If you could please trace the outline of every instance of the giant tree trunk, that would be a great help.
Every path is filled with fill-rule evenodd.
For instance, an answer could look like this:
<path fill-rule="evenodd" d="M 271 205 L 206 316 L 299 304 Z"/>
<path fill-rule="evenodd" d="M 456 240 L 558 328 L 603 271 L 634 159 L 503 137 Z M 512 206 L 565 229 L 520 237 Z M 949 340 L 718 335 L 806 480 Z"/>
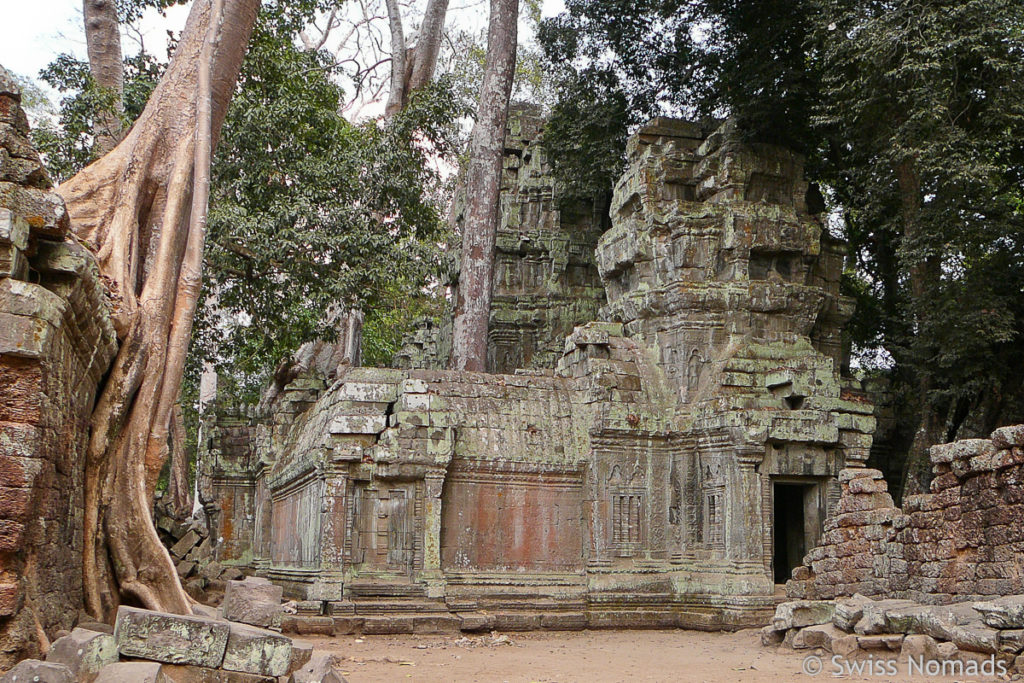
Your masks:
<path fill-rule="evenodd" d="M 192 493 L 189 483 L 189 457 L 186 448 L 186 431 L 182 409 L 179 402 L 173 408 L 170 426 L 170 454 L 171 462 L 169 472 L 167 494 L 169 510 L 174 517 L 179 520 L 187 519 L 192 513 Z"/>
<path fill-rule="evenodd" d="M 94 251 L 114 306 L 114 324 L 122 345 L 94 410 L 86 463 L 84 580 L 87 611 L 106 619 L 123 599 L 151 608 L 188 614 L 191 609 L 171 560 L 153 528 L 150 510 L 157 478 L 168 451 L 168 430 L 172 409 L 177 400 L 200 279 L 210 156 L 235 85 L 259 6 L 259 0 L 219 0 L 195 0 L 171 63 L 134 127 L 114 150 L 60 186 L 77 236 Z"/>
<path fill-rule="evenodd" d="M 406 100 L 414 92 L 426 86 L 432 79 L 436 68 L 449 0 L 429 0 L 415 48 L 412 54 L 412 62 L 409 79 L 405 89 Z"/>
<path fill-rule="evenodd" d="M 491 303 L 495 245 L 499 216 L 500 186 L 508 108 L 514 77 L 517 40 L 518 0 L 491 0 L 486 61 L 477 117 L 471 136 L 469 161 L 466 178 L 466 203 L 463 230 L 462 259 L 454 317 L 453 343 L 451 365 L 454 370 L 486 371 L 488 323 Z"/>
<path fill-rule="evenodd" d="M 113 96 L 114 110 L 102 112 L 95 124 L 94 149 L 97 155 L 107 154 L 117 143 L 121 135 L 121 122 L 120 115 L 123 109 L 123 74 L 122 51 L 118 17 L 115 0 L 83 0 L 83 14 L 90 70 L 96 84 Z"/>
<path fill-rule="evenodd" d="M 385 116 L 390 118 L 404 109 L 407 105 L 412 93 L 426 86 L 432 79 L 435 73 L 449 0 L 429 0 L 415 48 L 408 50 L 403 27 L 398 0 L 386 0 L 391 37 L 391 77 L 389 98 L 385 110 Z"/>
<path fill-rule="evenodd" d="M 902 497 L 927 492 L 930 481 L 931 467 L 929 452 L 930 447 L 944 440 L 948 404 L 936 405 L 932 396 L 933 384 L 930 370 L 923 361 L 934 353 L 930 340 L 918 338 L 910 355 L 917 392 L 917 426 L 904 464 L 902 488 Z M 921 236 L 920 216 L 923 198 L 922 183 L 915 159 L 908 157 L 901 161 L 895 169 L 899 192 L 903 239 L 917 249 L 921 248 L 917 242 Z M 909 263 L 909 274 L 911 314 L 919 322 L 925 315 L 926 297 L 937 287 L 941 273 L 940 261 L 936 255 L 917 256 Z"/>

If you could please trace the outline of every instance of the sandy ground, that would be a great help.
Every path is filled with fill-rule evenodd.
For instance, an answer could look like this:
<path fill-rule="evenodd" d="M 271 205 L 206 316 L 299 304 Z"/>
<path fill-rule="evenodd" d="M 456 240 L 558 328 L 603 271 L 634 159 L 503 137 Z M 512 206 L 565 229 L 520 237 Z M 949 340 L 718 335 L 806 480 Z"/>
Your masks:
<path fill-rule="evenodd" d="M 679 682 L 786 681 L 840 680 L 849 681 L 971 681 L 1006 680 L 1010 677 L 974 676 L 936 677 L 917 671 L 911 673 L 895 652 L 886 656 L 895 660 L 901 674 L 892 677 L 884 669 L 873 675 L 835 675 L 828 653 L 821 653 L 823 671 L 815 677 L 802 672 L 804 659 L 815 652 L 761 647 L 757 631 L 751 630 L 734 633 L 709 633 L 675 630 L 655 631 L 604 631 L 513 633 L 494 636 L 339 636 L 335 638 L 312 638 L 318 652 L 331 653 L 339 657 L 341 667 L 350 683 L 471 681 L 511 683 L 665 681 Z"/>

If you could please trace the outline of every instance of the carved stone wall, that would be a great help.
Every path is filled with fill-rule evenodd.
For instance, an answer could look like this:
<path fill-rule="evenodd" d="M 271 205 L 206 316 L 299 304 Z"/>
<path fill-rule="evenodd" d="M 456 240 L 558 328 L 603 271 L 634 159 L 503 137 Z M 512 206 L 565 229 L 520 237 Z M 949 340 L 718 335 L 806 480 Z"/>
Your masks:
<path fill-rule="evenodd" d="M 604 291 L 594 258 L 594 248 L 605 227 L 602 207 L 592 202 L 569 202 L 559 199 L 542 139 L 543 120 L 539 106 L 511 105 L 502 176 L 501 218 L 497 233 L 492 306 L 490 315 L 487 369 L 494 373 L 511 373 L 518 369 L 552 369 L 560 357 L 564 339 L 576 326 L 597 319 L 600 306 L 604 303 Z M 450 351 L 450 319 L 446 319 L 437 331 L 429 320 L 408 339 L 395 359 L 397 368 L 445 369 Z M 455 221 L 461 223 L 463 198 L 457 200 Z"/>
<path fill-rule="evenodd" d="M 20 94 L 9 73 L 0 66 L 0 669 L 6 669 L 22 658 L 38 654 L 42 640 L 73 626 L 82 603 L 83 484 L 85 451 L 90 417 L 98 385 L 116 351 L 116 340 L 95 262 L 85 250 L 65 237 L 69 224 L 62 200 L 54 192 L 38 156 L 28 140 L 28 124 L 20 105 Z"/>
<path fill-rule="evenodd" d="M 842 473 L 842 495 L 834 516 L 828 521 L 822 543 L 807 555 L 804 566 L 795 570 L 786 592 L 793 598 L 834 598 L 858 592 L 865 595 L 905 598 L 929 604 L 948 604 L 1024 593 L 1024 492 L 1024 425 L 997 429 L 989 439 L 973 439 L 935 446 L 930 450 L 934 474 L 930 493 L 908 496 L 901 509 L 894 506 L 881 473 L 876 470 L 847 470 Z"/>
<path fill-rule="evenodd" d="M 775 585 L 821 537 L 823 520 L 840 495 L 838 476 L 843 467 L 862 467 L 871 445 L 872 408 L 854 381 L 840 377 L 840 328 L 850 304 L 839 296 L 840 251 L 805 207 L 801 158 L 778 148 L 740 145 L 727 127 L 709 135 L 685 122 L 656 120 L 629 143 L 627 171 L 615 190 L 611 227 L 597 240 L 593 257 L 608 293 L 602 321 L 579 325 L 561 342 L 553 368 L 493 374 L 344 367 L 329 385 L 312 371 L 295 379 L 254 423 L 251 454 L 232 465 L 235 489 L 255 491 L 252 509 L 232 512 L 255 521 L 251 539 L 234 536 L 218 550 L 221 561 L 242 563 L 283 584 L 307 608 L 374 632 L 416 629 L 417 619 L 457 619 L 467 628 L 568 628 L 619 626 L 729 628 L 760 623 L 775 607 Z M 531 176 L 528 144 L 502 206 L 538 215 L 529 226 L 553 225 L 546 194 L 522 180 Z M 504 283 L 523 282 L 532 247 L 507 248 Z M 550 344 L 533 344 L 520 320 L 508 342 L 536 360 Z M 533 290 L 509 290 L 503 305 L 538 311 Z M 228 482 L 224 465 L 213 464 L 210 476 Z M 797 520 L 787 527 L 775 509 Z M 209 447 L 224 460 L 215 438 Z"/>

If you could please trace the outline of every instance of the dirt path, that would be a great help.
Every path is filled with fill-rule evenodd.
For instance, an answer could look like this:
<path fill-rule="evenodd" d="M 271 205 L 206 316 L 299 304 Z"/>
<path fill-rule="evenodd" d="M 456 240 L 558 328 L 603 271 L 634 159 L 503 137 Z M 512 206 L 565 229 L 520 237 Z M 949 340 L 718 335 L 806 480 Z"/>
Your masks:
<path fill-rule="evenodd" d="M 802 673 L 803 660 L 813 652 L 761 647 L 756 630 L 733 633 L 706 633 L 665 629 L 661 631 L 608 631 L 509 633 L 494 644 L 490 635 L 462 638 L 458 636 L 341 636 L 334 638 L 313 638 L 318 652 L 337 654 L 342 660 L 341 667 L 350 683 L 471 681 L 507 683 L 677 681 L 715 683 L 737 681 L 795 682 L 820 680 L 875 681 L 980 681 L 1005 679 L 980 676 L 935 677 L 918 672 L 908 676 L 905 662 L 898 662 L 902 675 L 833 675 L 828 653 L 822 654 L 824 671 L 813 677 Z"/>

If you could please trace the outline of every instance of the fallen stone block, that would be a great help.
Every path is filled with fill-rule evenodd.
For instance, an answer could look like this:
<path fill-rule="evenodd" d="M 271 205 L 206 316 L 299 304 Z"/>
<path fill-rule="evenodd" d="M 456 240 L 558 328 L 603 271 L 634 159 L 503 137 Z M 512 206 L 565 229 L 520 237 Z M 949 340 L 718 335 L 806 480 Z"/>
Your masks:
<path fill-rule="evenodd" d="M 762 646 L 768 646 L 781 644 L 785 638 L 786 632 L 775 629 L 772 625 L 768 625 L 759 630 Z"/>
<path fill-rule="evenodd" d="M 243 572 L 236 567 L 225 567 L 221 573 L 219 579 L 226 581 L 239 581 L 245 579 Z"/>
<path fill-rule="evenodd" d="M 998 637 L 999 643 L 999 651 L 1003 653 L 1020 654 L 1024 649 L 1024 630 L 1015 629 L 1013 630 L 1001 630 Z"/>
<path fill-rule="evenodd" d="M 832 622 L 835 608 L 835 603 L 831 601 L 800 600 L 783 603 L 778 605 L 771 625 L 778 630 L 785 630 Z"/>
<path fill-rule="evenodd" d="M 32 659 L 22 661 L 0 678 L 0 683 L 76 683 L 76 678 L 72 670 L 63 664 Z"/>
<path fill-rule="evenodd" d="M 937 648 L 938 644 L 935 639 L 930 636 L 922 634 L 913 634 L 905 637 L 901 648 L 900 659 L 905 662 L 909 659 L 929 661 L 938 659 L 938 652 Z"/>
<path fill-rule="evenodd" d="M 283 588 L 272 584 L 269 580 L 255 577 L 249 577 L 240 581 L 233 580 L 227 581 L 222 606 L 224 617 L 229 620 L 266 628 L 271 627 L 280 628 L 283 611 L 281 603 L 283 595 Z"/>
<path fill-rule="evenodd" d="M 279 679 L 275 677 L 264 676 L 253 674 L 185 665 L 172 665 L 164 664 L 161 669 L 171 683 L 277 683 Z"/>
<path fill-rule="evenodd" d="M 1024 628 L 1024 596 L 1018 595 L 998 598 L 992 601 L 976 602 L 972 604 L 973 609 L 980 613 L 985 624 L 991 627 L 1001 629 L 1017 629 Z"/>
<path fill-rule="evenodd" d="M 868 603 L 875 602 L 870 598 L 856 593 L 853 597 L 836 599 L 832 622 L 837 628 L 848 633 L 853 631 L 856 624 L 862 617 L 864 605 Z"/>
<path fill-rule="evenodd" d="M 847 634 L 836 627 L 831 623 L 814 625 L 804 628 L 799 631 L 794 638 L 793 643 L 794 649 L 803 649 L 822 648 L 831 652 L 832 648 L 832 641 Z"/>
<path fill-rule="evenodd" d="M 91 620 L 80 620 L 76 626 L 78 628 L 96 632 L 113 635 L 114 629 L 112 625 Z"/>
<path fill-rule="evenodd" d="M 902 643 L 904 637 L 902 635 L 882 634 L 884 635 L 858 635 L 857 638 L 858 647 L 863 650 L 880 650 L 897 651 L 901 649 Z"/>
<path fill-rule="evenodd" d="M 90 683 L 103 668 L 118 661 L 118 649 L 116 641 L 112 635 L 76 627 L 70 634 L 54 641 L 46 657 L 47 662 L 66 665 L 82 683 Z"/>
<path fill-rule="evenodd" d="M 291 660 L 289 666 L 288 673 L 291 673 L 299 669 L 308 664 L 312 657 L 314 648 L 313 643 L 304 640 L 292 639 L 292 643 Z"/>
<path fill-rule="evenodd" d="M 832 639 L 832 650 L 833 654 L 842 656 L 848 658 L 859 650 L 858 636 L 851 634 Z"/>
<path fill-rule="evenodd" d="M 993 654 L 999 651 L 999 632 L 995 629 L 980 625 L 969 625 L 967 626 L 955 626 L 950 629 L 950 641 L 956 645 L 959 650 Z"/>
<path fill-rule="evenodd" d="M 311 661 L 297 671 L 293 672 L 288 679 L 288 683 L 347 683 L 347 681 L 337 669 L 333 659 L 330 655 L 318 655 L 313 657 Z"/>
<path fill-rule="evenodd" d="M 93 683 L 171 683 L 162 670 L 162 664 L 155 662 L 120 662 L 104 667 Z"/>
<path fill-rule="evenodd" d="M 183 558 L 202 540 L 199 535 L 194 530 L 190 530 L 171 547 L 170 552 L 173 557 L 179 560 Z"/>
<path fill-rule="evenodd" d="M 854 625 L 854 632 L 859 635 L 872 635 L 884 633 L 888 631 L 886 615 L 887 611 L 893 609 L 903 609 L 917 607 L 916 603 L 906 600 L 881 600 L 863 604 L 861 619 Z"/>
<path fill-rule="evenodd" d="M 114 635 L 121 655 L 173 664 L 189 664 L 214 668 L 219 667 L 223 660 L 229 634 L 229 624 L 206 618 L 176 615 L 121 606 L 118 611 Z"/>
<path fill-rule="evenodd" d="M 270 676 L 282 676 L 288 673 L 292 657 L 292 643 L 290 639 L 275 632 L 239 623 L 231 623 L 222 666 L 226 670 Z"/>

